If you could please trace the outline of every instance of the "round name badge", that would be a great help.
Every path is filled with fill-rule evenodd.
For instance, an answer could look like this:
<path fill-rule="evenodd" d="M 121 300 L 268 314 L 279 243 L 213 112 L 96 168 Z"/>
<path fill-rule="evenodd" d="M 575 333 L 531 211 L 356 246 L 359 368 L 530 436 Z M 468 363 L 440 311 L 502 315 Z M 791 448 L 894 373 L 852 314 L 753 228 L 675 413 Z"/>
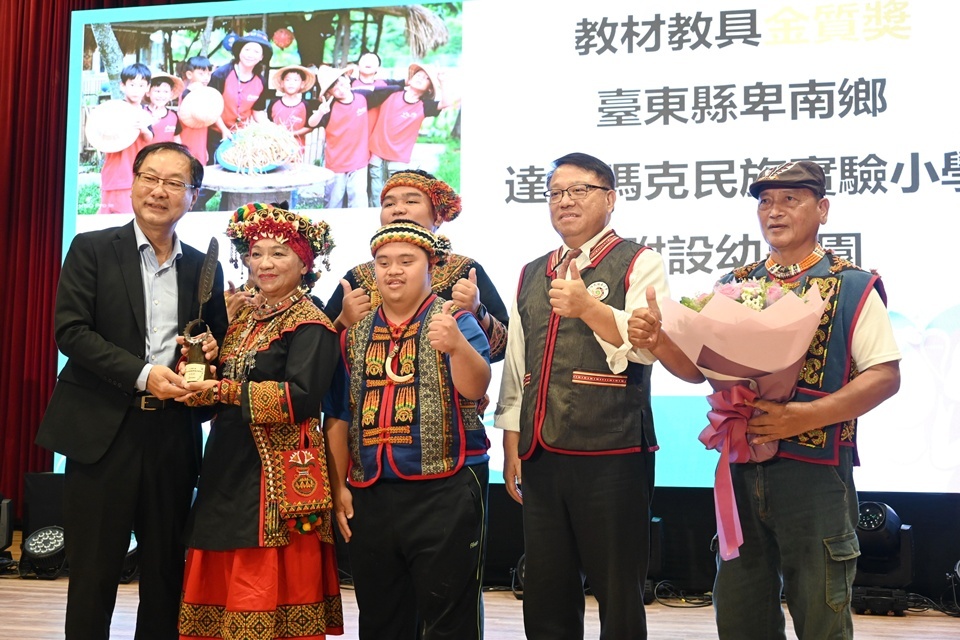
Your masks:
<path fill-rule="evenodd" d="M 604 282 L 598 281 L 589 285 L 587 288 L 588 293 L 593 297 L 601 301 L 605 299 L 609 294 L 609 286 Z"/>

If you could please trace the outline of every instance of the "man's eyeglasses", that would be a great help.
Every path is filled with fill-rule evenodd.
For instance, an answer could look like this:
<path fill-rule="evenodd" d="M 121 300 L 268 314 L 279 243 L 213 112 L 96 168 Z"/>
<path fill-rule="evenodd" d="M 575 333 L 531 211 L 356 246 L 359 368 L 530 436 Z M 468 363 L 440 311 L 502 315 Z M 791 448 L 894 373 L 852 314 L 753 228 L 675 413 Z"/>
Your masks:
<path fill-rule="evenodd" d="M 152 190 L 160 184 L 163 189 L 169 193 L 183 193 L 189 188 L 195 188 L 196 185 L 188 184 L 178 180 L 170 179 L 163 179 L 152 174 L 140 172 L 135 175 L 142 185 Z"/>
<path fill-rule="evenodd" d="M 609 187 L 587 184 L 577 184 L 564 189 L 553 189 L 545 191 L 543 195 L 546 197 L 551 204 L 559 203 L 562 199 L 564 192 L 568 195 L 571 200 L 581 200 L 587 197 L 591 190 L 596 189 L 607 191 L 613 191 Z"/>

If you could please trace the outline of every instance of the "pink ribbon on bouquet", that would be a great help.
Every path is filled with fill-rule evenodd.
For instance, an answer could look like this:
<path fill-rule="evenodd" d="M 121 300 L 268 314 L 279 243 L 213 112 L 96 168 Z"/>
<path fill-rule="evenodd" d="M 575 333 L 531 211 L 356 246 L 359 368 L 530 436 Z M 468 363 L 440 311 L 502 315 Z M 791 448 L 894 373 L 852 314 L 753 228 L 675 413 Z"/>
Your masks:
<path fill-rule="evenodd" d="M 707 415 L 710 423 L 697 438 L 709 449 L 718 450 L 721 455 L 715 473 L 714 495 L 720 555 L 723 560 L 730 560 L 739 557 L 739 548 L 744 542 L 732 481 L 730 463 L 750 461 L 750 447 L 746 434 L 747 420 L 754 414 L 754 408 L 745 403 L 756 398 L 757 394 L 744 385 L 737 385 L 729 389 L 720 390 L 706 397 L 712 409 Z"/>

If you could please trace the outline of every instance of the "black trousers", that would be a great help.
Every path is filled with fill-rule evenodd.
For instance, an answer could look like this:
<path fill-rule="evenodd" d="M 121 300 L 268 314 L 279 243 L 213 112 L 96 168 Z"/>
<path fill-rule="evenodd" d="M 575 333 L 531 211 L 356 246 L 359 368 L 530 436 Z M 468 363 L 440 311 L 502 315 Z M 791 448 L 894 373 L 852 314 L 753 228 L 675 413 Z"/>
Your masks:
<path fill-rule="evenodd" d="M 482 636 L 482 571 L 485 546 L 488 467 L 486 463 L 463 468 L 451 477 L 434 480 L 379 482 L 369 487 L 352 489 L 355 513 L 350 523 L 354 536 L 348 546 L 359 612 L 359 636 L 362 640 L 479 640 Z"/>
<path fill-rule="evenodd" d="M 522 462 L 525 562 L 523 610 L 526 635 L 529 640 L 582 640 L 584 631 L 584 575 L 599 604 L 601 629 L 600 638 L 604 640 L 630 640 L 647 637 L 643 593 L 649 559 L 649 506 L 653 488 L 654 458 L 652 453 L 587 456 L 555 454 L 541 449 L 529 460 Z"/>
<path fill-rule="evenodd" d="M 177 623 L 183 580 L 185 551 L 183 533 L 199 468 L 199 428 L 191 425 L 189 409 L 178 406 L 156 411 L 129 409 L 116 438 L 102 459 L 90 465 L 67 460 L 64 487 L 64 513 L 66 554 L 69 570 L 66 640 L 107 640 L 123 563 L 129 548 L 131 530 L 136 534 L 140 575 L 139 586 L 140 600 L 135 638 L 139 640 L 173 640 L 178 638 Z M 76 428 L 83 428 L 81 414 Z"/>

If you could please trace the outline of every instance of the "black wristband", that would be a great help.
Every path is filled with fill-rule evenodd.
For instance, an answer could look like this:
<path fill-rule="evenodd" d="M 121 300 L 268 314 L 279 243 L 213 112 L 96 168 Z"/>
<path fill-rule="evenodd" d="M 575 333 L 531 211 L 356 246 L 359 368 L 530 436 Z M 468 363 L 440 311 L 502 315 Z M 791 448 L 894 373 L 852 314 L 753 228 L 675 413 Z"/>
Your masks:
<path fill-rule="evenodd" d="M 488 314 L 488 311 L 484 304 L 481 303 L 474 314 L 478 321 L 481 322 L 485 319 Z"/>

